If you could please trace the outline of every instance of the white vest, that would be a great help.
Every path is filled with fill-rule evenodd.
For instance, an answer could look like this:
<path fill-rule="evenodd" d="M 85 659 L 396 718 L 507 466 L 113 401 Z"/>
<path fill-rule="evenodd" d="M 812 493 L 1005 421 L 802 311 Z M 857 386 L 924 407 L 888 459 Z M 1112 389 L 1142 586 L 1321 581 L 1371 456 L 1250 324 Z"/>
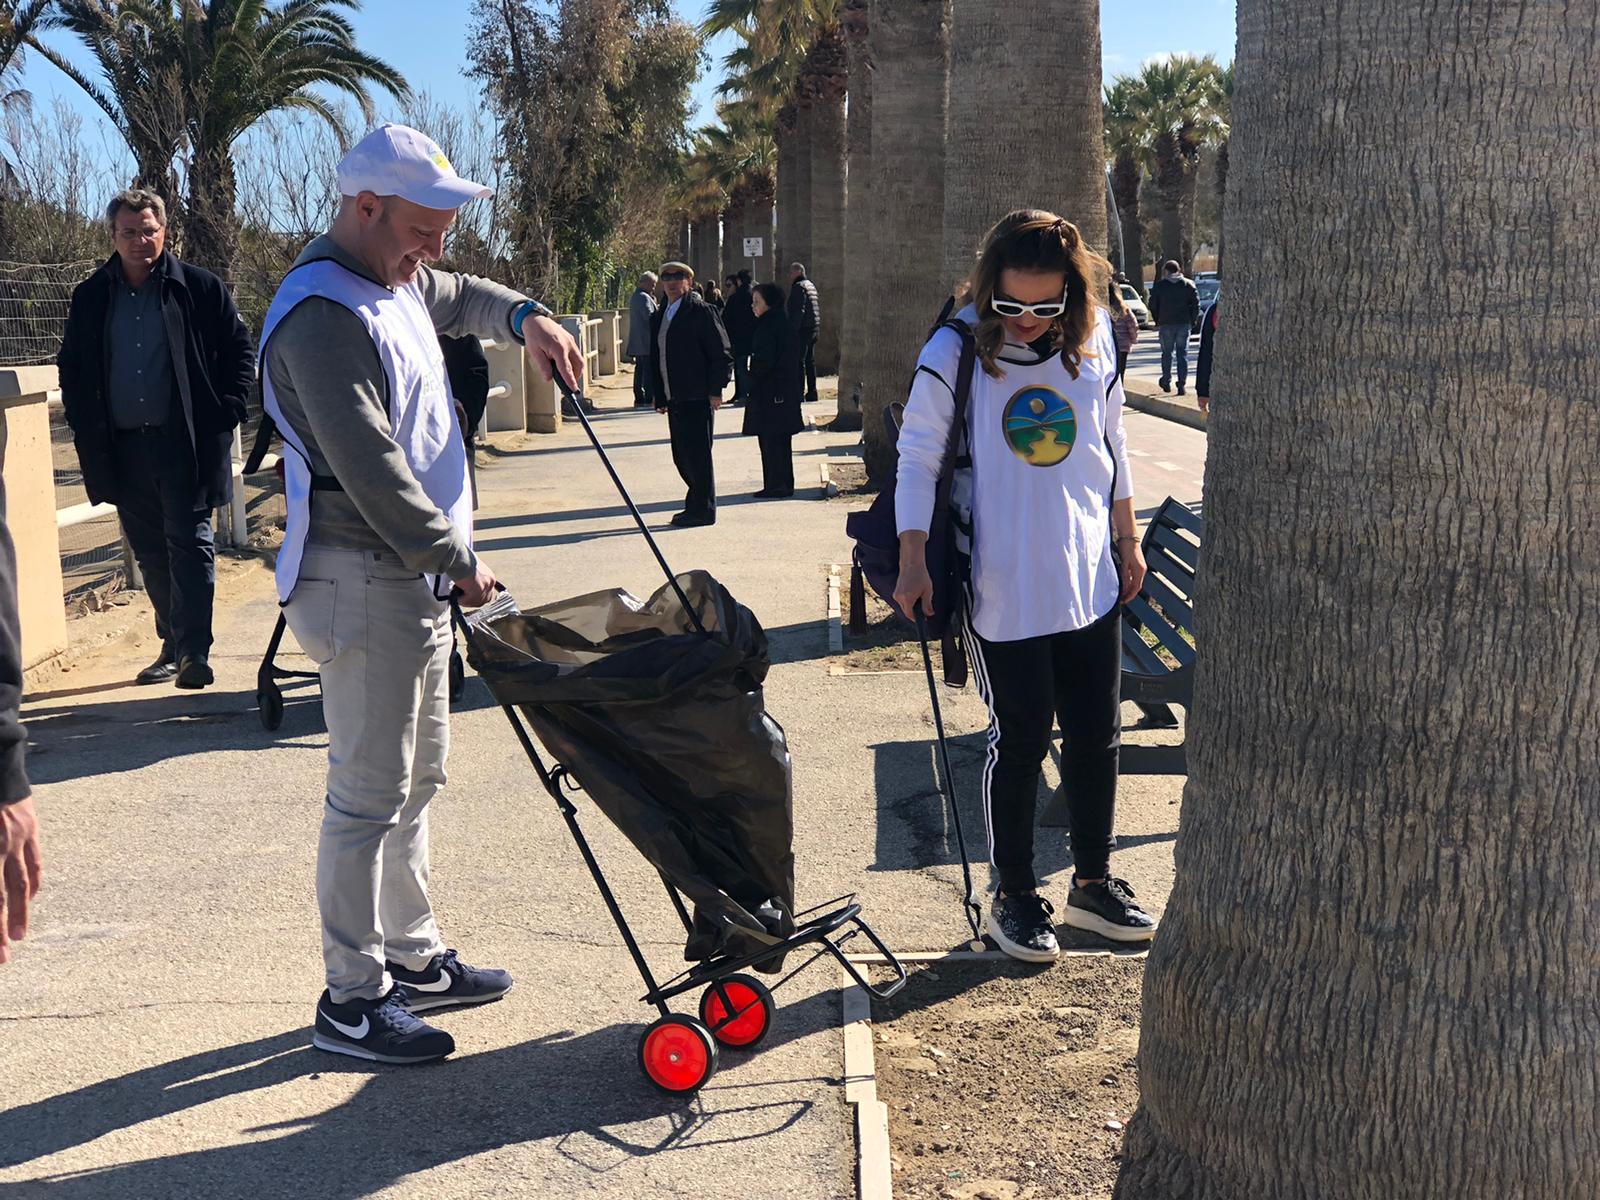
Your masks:
<path fill-rule="evenodd" d="M 307 449 L 285 419 L 277 401 L 266 364 L 266 349 L 277 324 L 303 300 L 318 296 L 338 303 L 360 318 L 374 344 L 385 375 L 392 434 L 424 492 L 471 544 L 472 512 L 466 452 L 433 322 L 415 282 L 392 291 L 324 258 L 293 269 L 281 283 L 266 316 L 260 342 L 263 403 L 290 452 L 283 455 L 286 502 L 285 538 L 277 559 L 276 580 L 280 603 L 287 603 L 296 585 L 309 526 L 312 475 Z M 428 576 L 436 598 L 446 598 L 451 582 L 447 577 Z"/>

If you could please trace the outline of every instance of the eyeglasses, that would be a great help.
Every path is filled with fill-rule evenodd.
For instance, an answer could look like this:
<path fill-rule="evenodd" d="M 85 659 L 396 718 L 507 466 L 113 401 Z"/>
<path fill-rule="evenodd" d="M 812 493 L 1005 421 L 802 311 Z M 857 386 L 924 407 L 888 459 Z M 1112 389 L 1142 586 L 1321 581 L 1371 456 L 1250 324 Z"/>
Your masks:
<path fill-rule="evenodd" d="M 1037 319 L 1053 319 L 1065 312 L 1067 294 L 1064 289 L 1061 300 L 1031 304 L 1026 304 L 996 297 L 991 298 L 990 307 L 998 315 L 1010 318 L 1020 317 L 1026 314 Z"/>
<path fill-rule="evenodd" d="M 660 278 L 664 281 L 681 281 L 691 278 L 688 274 L 676 271 L 663 273 Z"/>

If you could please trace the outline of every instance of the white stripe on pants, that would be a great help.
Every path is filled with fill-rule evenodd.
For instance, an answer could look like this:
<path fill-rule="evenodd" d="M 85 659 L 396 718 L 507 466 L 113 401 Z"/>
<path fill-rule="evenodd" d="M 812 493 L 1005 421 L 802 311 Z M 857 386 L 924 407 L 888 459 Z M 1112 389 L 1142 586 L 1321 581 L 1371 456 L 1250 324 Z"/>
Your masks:
<path fill-rule="evenodd" d="M 390 985 L 385 958 L 413 970 L 444 949 L 427 895 L 429 868 L 427 804 L 444 784 L 448 740 L 448 665 L 451 643 L 448 607 L 435 599 L 427 583 L 390 553 L 306 546 L 298 582 L 283 613 L 302 648 L 319 665 L 324 716 L 329 735 L 329 770 L 316 873 L 327 982 L 334 1003 L 382 995 Z"/>

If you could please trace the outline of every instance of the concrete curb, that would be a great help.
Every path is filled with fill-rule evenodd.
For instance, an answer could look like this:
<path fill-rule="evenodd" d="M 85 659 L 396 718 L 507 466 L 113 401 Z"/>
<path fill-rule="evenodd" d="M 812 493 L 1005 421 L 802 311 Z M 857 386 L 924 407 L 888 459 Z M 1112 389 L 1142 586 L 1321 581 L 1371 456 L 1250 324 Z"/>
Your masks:
<path fill-rule="evenodd" d="M 889 1145 L 887 1107 L 877 1096 L 870 999 L 865 990 L 841 970 L 841 999 L 844 1045 L 845 1102 L 854 1106 L 857 1149 L 857 1195 L 860 1200 L 892 1200 L 892 1171 Z"/>
<path fill-rule="evenodd" d="M 842 619 L 842 609 L 840 595 L 840 576 L 841 566 L 833 563 L 830 567 L 827 589 L 828 644 L 830 654 L 840 654 L 843 650 Z"/>
<path fill-rule="evenodd" d="M 1206 430 L 1208 417 L 1197 409 L 1159 395 L 1135 390 L 1131 384 L 1125 384 L 1124 391 L 1126 405 L 1132 409 L 1179 423 L 1202 431 Z"/>

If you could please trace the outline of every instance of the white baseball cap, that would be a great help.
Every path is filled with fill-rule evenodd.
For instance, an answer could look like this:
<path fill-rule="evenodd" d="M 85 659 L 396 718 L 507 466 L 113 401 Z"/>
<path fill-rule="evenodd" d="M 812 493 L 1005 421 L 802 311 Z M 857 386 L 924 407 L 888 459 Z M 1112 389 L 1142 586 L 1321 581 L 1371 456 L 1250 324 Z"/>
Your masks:
<path fill-rule="evenodd" d="M 392 123 L 381 126 L 358 142 L 339 162 L 337 172 L 341 194 L 351 197 L 367 191 L 380 196 L 394 195 L 430 209 L 456 209 L 467 202 L 493 194 L 490 187 L 461 178 L 435 142 L 414 128 Z"/>

